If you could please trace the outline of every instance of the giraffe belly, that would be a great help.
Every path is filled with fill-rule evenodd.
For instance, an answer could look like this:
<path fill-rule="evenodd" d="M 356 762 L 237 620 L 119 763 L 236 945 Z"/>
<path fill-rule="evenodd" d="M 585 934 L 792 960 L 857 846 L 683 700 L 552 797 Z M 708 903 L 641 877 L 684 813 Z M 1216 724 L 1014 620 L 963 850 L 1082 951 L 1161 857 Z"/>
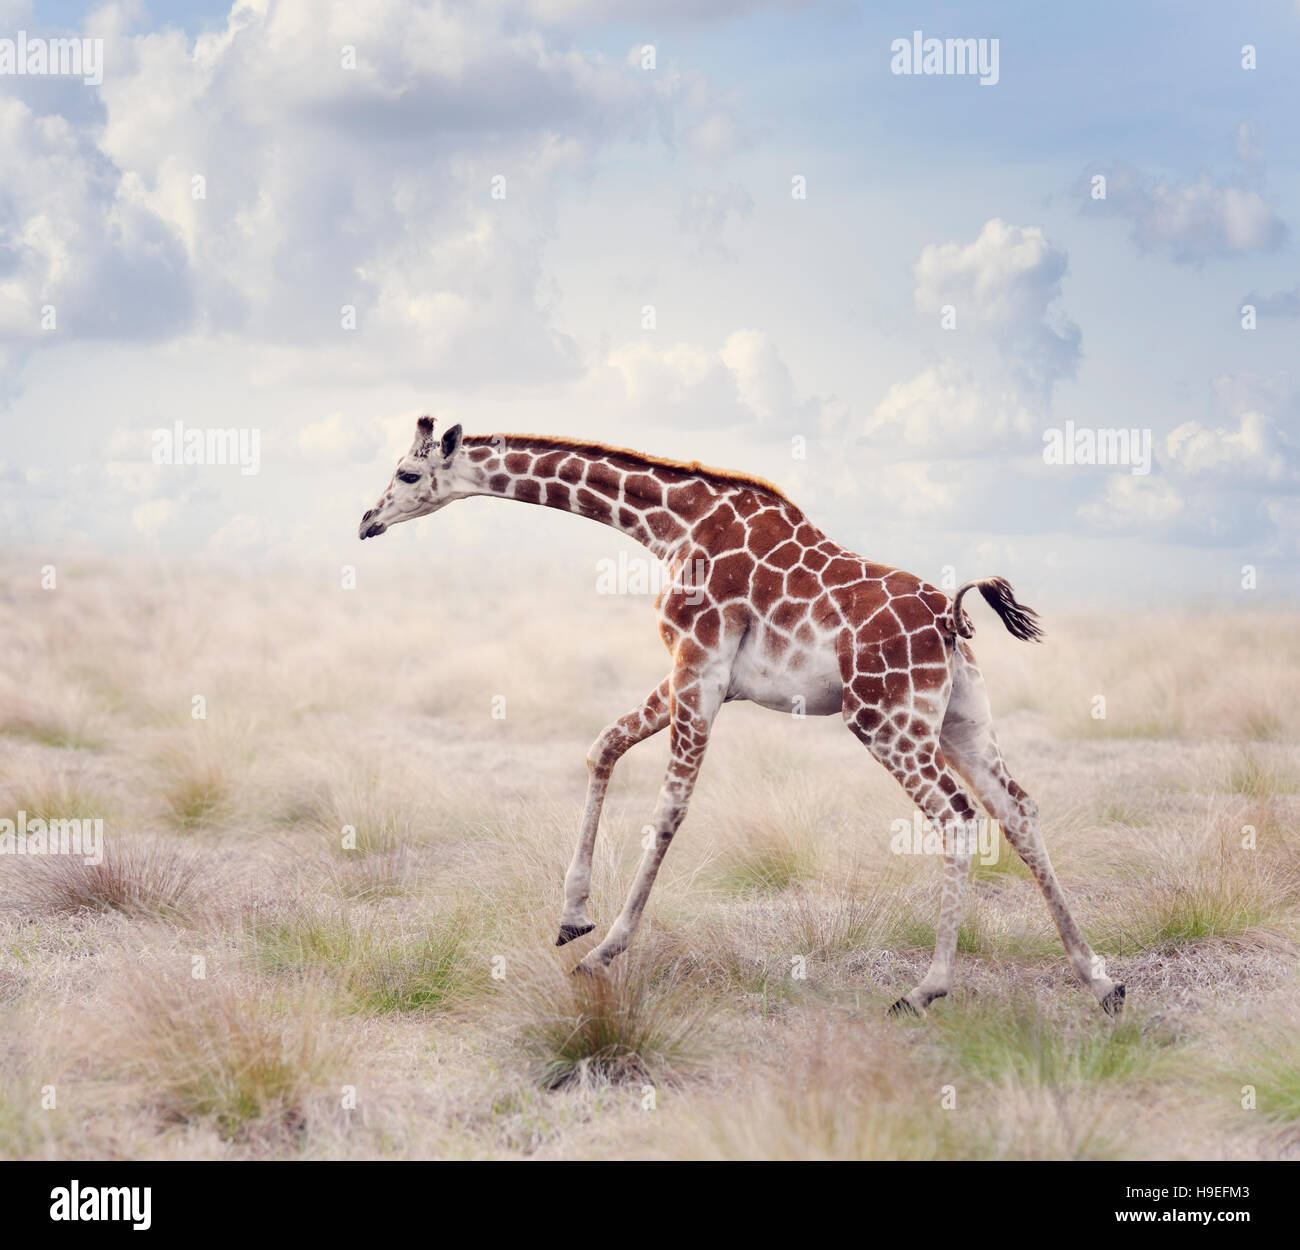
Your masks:
<path fill-rule="evenodd" d="M 823 645 L 806 648 L 791 647 L 778 657 L 770 651 L 762 635 L 744 643 L 736 658 L 727 695 L 728 700 L 746 700 L 777 711 L 802 713 L 808 715 L 829 715 L 839 713 L 842 707 L 843 689 L 833 640 L 828 638 Z"/>

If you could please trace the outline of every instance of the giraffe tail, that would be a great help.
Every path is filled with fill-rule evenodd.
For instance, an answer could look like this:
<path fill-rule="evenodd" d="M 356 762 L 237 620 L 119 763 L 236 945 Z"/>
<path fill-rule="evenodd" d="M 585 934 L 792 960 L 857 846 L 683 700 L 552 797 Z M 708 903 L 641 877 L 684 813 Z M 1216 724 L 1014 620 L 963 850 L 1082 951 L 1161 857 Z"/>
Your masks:
<path fill-rule="evenodd" d="M 1001 619 L 1009 632 L 1018 639 L 1039 642 L 1044 634 L 1035 611 L 1017 602 L 1010 584 L 1002 577 L 992 577 L 968 582 L 959 588 L 954 598 L 952 615 L 955 632 L 966 638 L 973 637 L 974 627 L 961 608 L 961 601 L 967 591 L 976 588 Z"/>

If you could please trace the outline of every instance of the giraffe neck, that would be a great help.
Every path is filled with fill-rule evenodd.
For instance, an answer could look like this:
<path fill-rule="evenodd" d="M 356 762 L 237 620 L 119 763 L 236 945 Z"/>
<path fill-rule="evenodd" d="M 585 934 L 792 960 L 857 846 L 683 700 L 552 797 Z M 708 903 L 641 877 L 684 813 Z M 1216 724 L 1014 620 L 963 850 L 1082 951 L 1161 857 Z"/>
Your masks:
<path fill-rule="evenodd" d="M 478 435 L 464 438 L 464 452 L 470 468 L 465 494 L 494 496 L 560 509 L 601 522 L 629 536 L 661 559 L 670 559 L 692 532 L 705 496 L 702 479 L 687 466 L 666 466 L 628 452 L 567 445 L 559 441 L 524 435 Z M 707 494 L 716 501 L 718 486 Z"/>

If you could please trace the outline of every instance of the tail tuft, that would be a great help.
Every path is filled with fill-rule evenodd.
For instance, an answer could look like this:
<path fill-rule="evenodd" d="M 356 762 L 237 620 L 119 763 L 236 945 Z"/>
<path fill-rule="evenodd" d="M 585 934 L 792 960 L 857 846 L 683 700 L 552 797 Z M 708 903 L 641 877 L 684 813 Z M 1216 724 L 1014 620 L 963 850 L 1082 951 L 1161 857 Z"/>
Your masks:
<path fill-rule="evenodd" d="M 1017 602 L 1010 585 L 1003 577 L 991 577 L 966 583 L 957 592 L 953 601 L 953 617 L 957 632 L 969 639 L 975 631 L 961 610 L 961 599 L 969 589 L 978 588 L 985 601 L 994 609 L 1010 633 L 1018 639 L 1028 641 L 1041 641 L 1043 633 L 1036 611 Z"/>

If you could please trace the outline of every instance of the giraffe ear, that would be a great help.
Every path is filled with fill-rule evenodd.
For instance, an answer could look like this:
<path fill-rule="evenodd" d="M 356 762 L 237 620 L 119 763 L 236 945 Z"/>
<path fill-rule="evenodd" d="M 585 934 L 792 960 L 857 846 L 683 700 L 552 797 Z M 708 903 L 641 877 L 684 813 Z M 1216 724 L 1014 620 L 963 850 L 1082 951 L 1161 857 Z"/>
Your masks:
<path fill-rule="evenodd" d="M 461 424 L 456 424 L 444 433 L 441 442 L 441 451 L 444 461 L 449 460 L 461 444 L 463 432 Z"/>
<path fill-rule="evenodd" d="M 415 437 L 409 455 L 418 458 L 426 458 L 432 449 L 434 428 L 434 418 L 428 415 L 422 415 L 417 421 Z"/>

